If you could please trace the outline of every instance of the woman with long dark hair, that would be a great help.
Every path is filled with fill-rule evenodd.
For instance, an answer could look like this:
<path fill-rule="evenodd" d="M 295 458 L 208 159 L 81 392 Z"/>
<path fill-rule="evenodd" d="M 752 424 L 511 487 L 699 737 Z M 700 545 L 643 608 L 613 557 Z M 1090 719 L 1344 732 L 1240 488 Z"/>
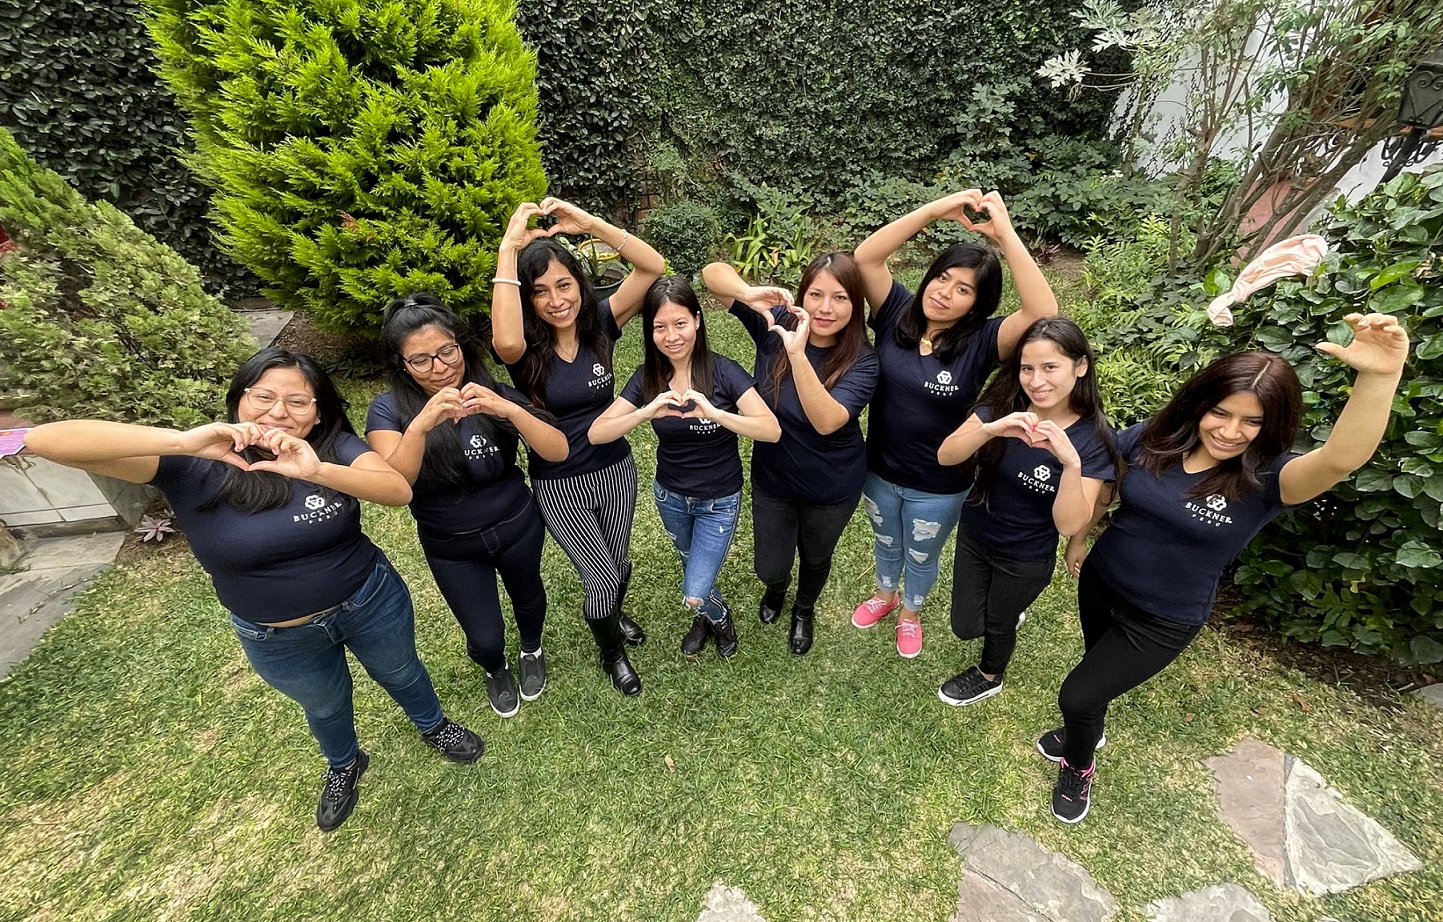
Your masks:
<path fill-rule="evenodd" d="M 374 398 L 366 421 L 367 437 L 377 452 L 413 486 L 410 508 L 426 558 L 438 587 L 465 634 L 467 655 L 485 670 L 488 701 L 499 717 L 512 717 L 522 702 L 538 699 L 548 681 L 541 641 L 548 600 L 540 571 L 544 530 L 536 504 L 516 462 L 520 441 L 547 461 L 560 462 L 567 456 L 566 437 L 537 412 L 518 390 L 495 383 L 458 316 L 432 295 L 419 293 L 391 302 L 384 311 L 382 335 L 391 390 Z M 505 584 L 520 635 L 519 683 L 505 654 L 505 629 L 497 586 L 498 575 Z"/>
<path fill-rule="evenodd" d="M 1084 334 L 1072 320 L 1050 317 L 1032 324 L 982 395 L 970 418 L 943 442 L 937 453 L 940 464 L 954 465 L 976 460 L 975 480 L 960 514 L 955 547 L 951 615 L 953 633 L 962 640 L 985 636 L 980 662 L 942 684 L 938 694 L 942 701 L 953 706 L 973 704 L 998 693 L 1017 642 L 1017 628 L 1026 609 L 1049 584 L 1056 564 L 1059 534 L 1071 536 L 1087 526 L 1104 482 L 1115 479 L 1118 460 L 1102 409 L 1093 354 Z"/>
<path fill-rule="evenodd" d="M 957 520 L 972 475 L 969 466 L 948 467 L 938 463 L 937 452 L 943 440 L 965 420 L 986 379 L 1000 361 L 1011 357 L 1024 330 L 1037 320 L 1057 315 L 1057 303 L 1048 283 L 1012 225 L 1000 194 L 972 189 L 931 202 L 871 234 L 855 251 L 862 271 L 880 365 L 880 377 L 870 417 L 867 444 L 868 477 L 863 499 L 873 530 L 877 590 L 853 612 L 852 624 L 865 630 L 897 612 L 896 646 L 903 658 L 917 657 L 923 645 L 920 611 L 938 575 L 942 550 Z M 994 318 L 1002 293 L 1001 264 L 993 248 L 963 242 L 944 249 L 927 270 L 914 294 L 893 278 L 887 260 L 912 237 L 938 220 L 952 220 L 987 237 L 1001 252 L 1011 271 L 1022 306 L 1010 316 Z"/>
<path fill-rule="evenodd" d="M 400 506 L 412 498 L 408 483 L 357 437 L 345 414 L 345 402 L 324 370 L 306 355 L 265 348 L 239 366 L 226 396 L 227 420 L 183 431 L 93 420 L 59 422 L 37 427 L 26 435 L 27 448 L 52 461 L 98 474 L 156 486 L 165 495 L 201 565 L 206 569 L 250 663 L 265 682 L 299 704 L 328 764 L 315 819 L 323 832 L 335 829 L 348 818 L 357 801 L 357 782 L 370 762 L 356 737 L 347 649 L 406 712 L 427 743 L 454 762 L 474 762 L 484 751 L 479 737 L 444 716 L 429 676 L 416 654 L 412 603 L 408 589 L 384 555 L 361 531 L 359 499 Z"/>
<path fill-rule="evenodd" d="M 1040 737 L 1038 751 L 1060 765 L 1052 803 L 1055 818 L 1076 824 L 1088 813 L 1094 777 L 1094 751 L 1104 742 L 1104 722 L 1110 702 L 1156 675 L 1182 652 L 1209 617 L 1222 573 L 1264 526 L 1286 508 L 1316 498 L 1369 461 L 1384 433 L 1408 352 L 1408 335 L 1392 316 L 1350 314 L 1345 319 L 1354 331 L 1349 346 L 1321 343 L 1316 347 L 1358 371 L 1345 405 L 1323 446 L 1301 455 L 1290 450 L 1297 436 L 1303 407 L 1302 389 L 1294 369 L 1280 355 L 1248 351 L 1220 358 L 1188 380 L 1157 416 L 1118 433 L 1117 448 L 1128 467 L 1120 482 L 1121 505 L 1089 554 L 1082 529 L 1069 542 L 1066 557 L 1070 571 L 1078 576 L 1078 604 L 1086 654 L 1063 682 L 1058 699 L 1065 725 Z M 1105 490 L 1094 511 L 1094 524 L 1112 500 Z"/>
<path fill-rule="evenodd" d="M 502 239 L 498 255 L 492 309 L 493 349 L 510 371 L 513 381 L 536 407 L 550 413 L 569 442 L 566 459 L 555 463 L 533 454 L 530 459 L 531 481 L 545 524 L 581 576 L 584 594 L 583 615 L 597 642 L 603 667 L 615 688 L 629 697 L 642 693 L 641 680 L 626 656 L 624 644 L 643 644 L 646 634 L 621 611 L 632 570 L 629 546 L 637 489 L 636 469 L 626 441 L 593 446 L 586 436 L 592 423 L 614 399 L 613 347 L 624 326 L 639 310 L 646 290 L 664 271 L 664 259 L 645 242 L 569 203 L 549 197 L 540 204 L 524 203 L 517 208 Z M 588 276 L 571 252 L 549 237 L 559 232 L 597 237 L 631 262 L 634 269 L 611 298 L 599 301 Z M 547 216 L 550 228 L 528 228 L 529 220 Z"/>
<path fill-rule="evenodd" d="M 698 656 L 709 638 L 715 638 L 719 655 L 730 659 L 738 650 L 737 630 L 716 583 L 732 541 L 739 515 L 742 477 L 737 435 L 772 443 L 782 434 L 775 417 L 756 392 L 751 376 L 731 359 L 711 353 L 700 303 L 687 281 L 670 275 L 651 285 L 643 302 L 644 364 L 632 376 L 612 406 L 590 426 L 590 441 L 598 445 L 619 439 L 643 423 L 650 422 L 658 438 L 656 479 L 652 489 L 660 518 L 680 556 L 683 568 L 683 602 L 694 615 L 680 646 L 684 656 Z"/>
<path fill-rule="evenodd" d="M 754 377 L 759 394 L 779 419 L 782 437 L 775 443 L 757 442 L 752 453 L 752 500 L 755 572 L 765 588 L 757 612 L 766 625 L 779 618 L 791 580 L 793 561 L 798 561 L 798 583 L 791 610 L 789 645 L 793 654 L 805 655 L 813 645 L 815 605 L 829 577 L 834 550 L 857 505 L 865 475 L 864 445 L 858 418 L 872 396 L 877 376 L 877 357 L 867 340 L 861 306 L 864 286 L 856 262 L 846 253 L 834 252 L 816 256 L 802 273 L 795 303 L 786 289 L 748 285 L 728 263 L 713 263 L 703 269 L 703 279 L 714 296 L 731 302 L 730 312 L 741 321 L 757 346 Z"/>

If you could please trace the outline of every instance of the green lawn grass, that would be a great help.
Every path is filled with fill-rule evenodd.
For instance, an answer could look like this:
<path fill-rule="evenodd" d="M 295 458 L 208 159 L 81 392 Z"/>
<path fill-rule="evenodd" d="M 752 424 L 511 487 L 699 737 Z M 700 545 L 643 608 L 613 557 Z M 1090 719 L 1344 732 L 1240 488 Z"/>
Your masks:
<path fill-rule="evenodd" d="M 476 766 L 449 765 L 430 752 L 384 693 L 357 670 L 357 718 L 362 742 L 374 755 L 355 814 L 339 832 L 321 835 L 311 819 L 322 765 L 299 711 L 252 675 L 205 577 L 182 544 L 158 549 L 107 573 L 0 688 L 0 919 L 519 919 L 694 920 L 714 881 L 742 887 L 769 920 L 946 920 L 955 911 L 959 858 L 945 841 L 954 822 L 990 822 L 1021 830 L 1085 866 L 1123 905 L 1119 919 L 1137 922 L 1147 901 L 1233 880 L 1256 892 L 1280 922 L 1443 919 L 1443 716 L 1412 700 L 1384 708 L 1280 666 L 1222 632 L 1206 630 L 1175 665 L 1113 707 L 1090 818 L 1074 829 L 1055 823 L 1047 805 L 1056 770 L 1032 749 L 1036 735 L 1057 724 L 1056 688 L 1081 651 L 1069 578 L 1061 576 L 1032 609 L 1002 695 L 972 708 L 948 709 L 934 696 L 938 683 L 975 660 L 979 642 L 956 642 L 946 627 L 947 573 L 924 614 L 928 642 L 917 660 L 898 658 L 889 626 L 859 633 L 847 618 L 873 587 L 869 532 L 859 514 L 845 535 L 819 609 L 816 648 L 802 659 L 786 652 L 786 623 L 758 624 L 747 515 L 720 584 L 738 617 L 741 653 L 726 663 L 709 650 L 691 663 L 676 648 L 690 618 L 681 603 L 678 565 L 645 492 L 655 462 L 649 431 L 633 439 L 643 480 L 633 545 L 636 573 L 628 608 L 652 636 L 632 657 L 647 686 L 640 699 L 622 699 L 605 681 L 580 614 L 579 580 L 552 542 L 544 560 L 552 607 L 545 638 L 552 680 L 544 696 L 504 722 L 489 711 L 479 670 L 463 655 L 461 635 L 428 575 L 406 511 L 367 507 L 366 527 L 411 584 L 417 606 L 418 644 L 449 714 L 486 735 L 488 752 Z M 1425 870 L 1322 901 L 1282 892 L 1254 871 L 1245 849 L 1215 817 L 1210 777 L 1200 761 L 1254 736 L 1302 757 L 1425 860 Z M 734 320 L 715 314 L 707 319 L 716 348 L 750 364 L 750 345 Z M 616 364 L 623 377 L 640 360 L 636 327 L 628 331 Z M 379 382 L 348 382 L 358 422 Z"/>

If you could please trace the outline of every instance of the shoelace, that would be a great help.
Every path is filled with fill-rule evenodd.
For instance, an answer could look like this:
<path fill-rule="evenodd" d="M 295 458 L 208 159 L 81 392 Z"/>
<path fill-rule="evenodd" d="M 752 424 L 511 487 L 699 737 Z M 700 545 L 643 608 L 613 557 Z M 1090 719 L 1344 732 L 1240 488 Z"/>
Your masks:
<path fill-rule="evenodd" d="M 1081 798 L 1090 787 L 1092 776 L 1092 770 L 1080 771 L 1069 766 L 1064 765 L 1060 774 L 1059 784 L 1062 789 L 1062 796 L 1069 801 L 1075 801 Z"/>
<path fill-rule="evenodd" d="M 459 725 L 447 719 L 441 728 L 430 735 L 430 740 L 438 747 L 444 749 L 451 749 L 464 742 L 464 729 Z"/>
<path fill-rule="evenodd" d="M 324 784 L 325 794 L 328 799 L 335 800 L 344 797 L 351 784 L 351 779 L 355 771 L 355 766 L 347 769 L 328 768 Z"/>
<path fill-rule="evenodd" d="M 904 621 L 898 623 L 898 633 L 904 635 L 911 637 L 920 634 L 921 628 L 918 622 Z"/>

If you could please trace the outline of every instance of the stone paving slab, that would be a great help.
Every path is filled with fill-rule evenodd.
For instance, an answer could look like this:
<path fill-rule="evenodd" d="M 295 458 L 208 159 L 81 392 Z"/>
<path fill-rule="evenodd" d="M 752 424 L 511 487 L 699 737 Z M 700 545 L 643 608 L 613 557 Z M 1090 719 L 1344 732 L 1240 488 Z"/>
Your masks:
<path fill-rule="evenodd" d="M 240 311 L 236 313 L 247 325 L 250 333 L 257 341 L 259 347 L 263 348 L 272 344 L 292 318 L 293 311 L 274 309 Z"/>
<path fill-rule="evenodd" d="M 1417 695 L 1436 707 L 1443 709 L 1443 683 L 1427 686 L 1417 691 Z"/>
<path fill-rule="evenodd" d="M 1155 901 L 1147 905 L 1145 912 L 1150 922 L 1272 922 L 1272 917 L 1255 895 L 1241 886 L 1229 883 L 1186 894 L 1180 897 Z"/>
<path fill-rule="evenodd" d="M 1230 753 L 1206 761 L 1214 776 L 1220 817 L 1251 850 L 1256 868 L 1279 886 L 1314 895 L 1338 893 L 1380 877 L 1420 869 L 1421 862 L 1379 824 L 1349 804 L 1315 770 L 1300 760 L 1256 740 L 1244 740 Z"/>
<path fill-rule="evenodd" d="M 0 677 L 5 676 L 33 650 L 45 632 L 71 610 L 72 598 L 113 562 L 125 538 L 124 533 L 110 533 L 37 540 L 23 543 L 26 554 L 19 563 L 19 572 L 0 577 Z"/>
<path fill-rule="evenodd" d="M 1105 922 L 1117 912 L 1117 903 L 1110 893 L 1098 886 L 1084 868 L 1063 856 L 1043 849 L 1033 838 L 988 824 L 980 826 L 956 824 L 947 838 L 963 857 L 963 874 L 959 884 L 959 905 L 953 922 L 980 920 L 994 922 Z"/>
<path fill-rule="evenodd" d="M 726 886 L 718 881 L 713 886 L 704 899 L 704 907 L 696 922 L 765 922 L 758 907 L 753 904 L 742 890 Z"/>

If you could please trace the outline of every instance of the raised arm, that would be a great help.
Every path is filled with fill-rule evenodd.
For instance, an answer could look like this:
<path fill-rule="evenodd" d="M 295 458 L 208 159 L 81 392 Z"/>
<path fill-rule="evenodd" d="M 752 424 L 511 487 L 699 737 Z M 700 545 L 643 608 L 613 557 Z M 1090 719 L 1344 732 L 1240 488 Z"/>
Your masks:
<path fill-rule="evenodd" d="M 633 269 L 610 300 L 610 307 L 618 328 L 622 327 L 639 312 L 646 290 L 665 273 L 665 260 L 659 253 L 642 239 L 597 217 L 574 205 L 556 198 L 547 198 L 540 204 L 541 211 L 558 218 L 553 232 L 592 237 L 603 242 L 632 264 Z"/>
<path fill-rule="evenodd" d="M 702 269 L 702 280 L 708 291 L 718 299 L 726 303 L 737 301 L 770 318 L 772 308 L 779 304 L 789 306 L 793 304 L 792 294 L 785 289 L 771 286 L 750 286 L 731 265 L 723 262 L 713 262 Z"/>
<path fill-rule="evenodd" d="M 493 288 L 493 296 L 491 313 L 493 349 L 502 362 L 509 364 L 519 361 L 526 351 L 521 289 L 517 265 L 519 252 L 533 240 L 556 233 L 556 229 L 527 228 L 530 218 L 543 213 L 536 203 L 522 202 L 513 213 L 499 246 Z"/>
<path fill-rule="evenodd" d="M 874 232 L 853 253 L 862 273 L 870 313 L 874 313 L 884 303 L 892 288 L 893 277 L 887 264 L 892 255 L 906 243 L 936 220 L 945 219 L 957 220 L 970 230 L 978 230 L 966 217 L 964 204 L 977 208 L 983 197 L 979 189 L 970 189 L 955 193 L 922 206 Z"/>
<path fill-rule="evenodd" d="M 1324 445 L 1287 463 L 1280 473 L 1279 484 L 1283 502 L 1290 505 L 1305 502 L 1325 492 L 1368 462 L 1376 450 L 1386 429 L 1393 402 L 1407 357 L 1409 342 L 1406 332 L 1394 317 L 1383 314 L 1349 314 L 1345 319 L 1354 329 L 1353 341 L 1347 347 L 1325 342 L 1317 345 L 1317 349 L 1343 361 L 1359 372 L 1350 394 Z"/>
<path fill-rule="evenodd" d="M 994 190 L 981 197 L 980 206 L 988 211 L 989 221 L 967 222 L 970 229 L 983 233 L 999 247 L 1011 273 L 1020 301 L 1020 308 L 1004 319 L 999 332 L 998 349 L 1000 358 L 1005 360 L 1010 356 L 1024 332 L 1037 320 L 1058 316 L 1057 300 L 1039 266 L 1013 226 L 1001 196 Z"/>

